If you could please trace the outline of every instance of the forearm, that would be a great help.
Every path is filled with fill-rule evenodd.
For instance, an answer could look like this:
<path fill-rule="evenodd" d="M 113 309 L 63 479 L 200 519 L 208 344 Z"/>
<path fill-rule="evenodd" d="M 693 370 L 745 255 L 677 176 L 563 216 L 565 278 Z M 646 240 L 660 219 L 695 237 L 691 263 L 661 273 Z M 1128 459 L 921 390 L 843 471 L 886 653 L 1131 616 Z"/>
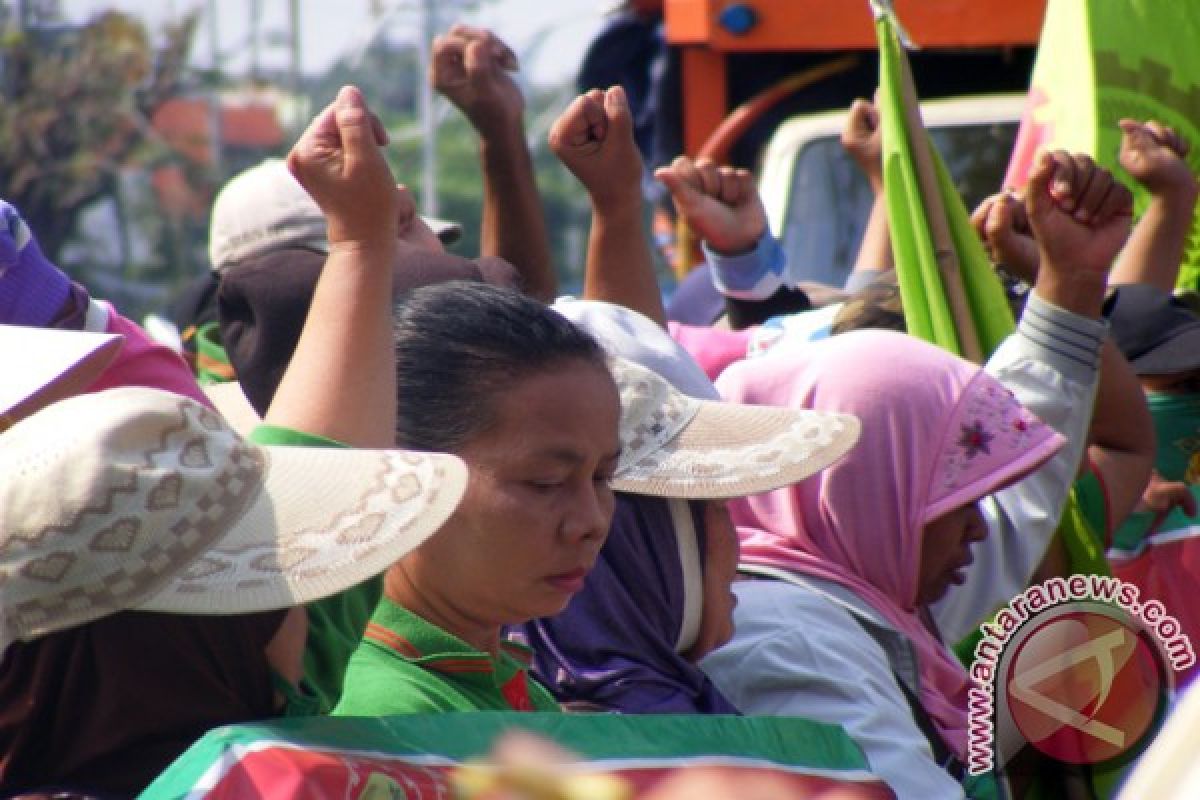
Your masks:
<path fill-rule="evenodd" d="M 396 414 L 396 384 L 392 340 L 392 265 L 396 248 L 394 241 L 370 246 L 334 245 L 318 282 L 302 334 L 266 416 L 266 423 L 330 438 L 354 447 L 385 448 L 394 446 Z"/>
<path fill-rule="evenodd" d="M 583 292 L 584 299 L 605 301 L 622 305 L 639 312 L 665 327 L 666 317 L 643 222 L 643 211 L 640 195 L 631 195 L 623 201 L 594 201 Z"/>
<path fill-rule="evenodd" d="M 877 193 L 874 200 L 863 235 L 853 272 L 873 271 L 885 271 L 893 268 L 894 264 L 891 246 L 885 197 L 881 193 Z"/>
<path fill-rule="evenodd" d="M 1174 289 L 1193 217 L 1197 196 L 1196 185 L 1180 188 L 1170 195 L 1155 196 L 1141 219 L 1135 227 L 1110 276 L 1111 284 L 1148 283 L 1169 292 Z"/>
<path fill-rule="evenodd" d="M 1105 274 L 1061 267 L 1045 260 L 1039 269 L 1033 292 L 1043 301 L 1065 311 L 1093 320 L 1101 319 L 1107 283 Z"/>
<path fill-rule="evenodd" d="M 1131 366 L 1110 339 L 1102 349 L 1100 380 L 1090 434 L 1089 454 L 1107 489 L 1111 526 L 1117 526 L 1133 511 L 1148 481 L 1156 454 L 1155 429 L 1141 386 Z"/>
<path fill-rule="evenodd" d="M 543 301 L 551 301 L 557 293 L 557 282 L 551 256 L 550 246 L 532 161 L 521 128 L 519 124 L 508 131 L 487 134 L 481 138 L 480 155 L 484 179 L 484 196 L 481 237 L 481 255 L 501 257 L 514 265 L 522 275 L 527 293 Z"/>

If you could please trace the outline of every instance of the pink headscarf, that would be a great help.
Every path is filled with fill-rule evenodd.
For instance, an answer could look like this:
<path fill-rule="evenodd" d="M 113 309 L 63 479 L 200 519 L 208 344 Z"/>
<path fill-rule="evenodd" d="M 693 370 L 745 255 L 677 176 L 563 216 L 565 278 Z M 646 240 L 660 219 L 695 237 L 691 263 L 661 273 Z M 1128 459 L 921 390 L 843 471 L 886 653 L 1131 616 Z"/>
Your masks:
<path fill-rule="evenodd" d="M 976 501 L 1047 461 L 1065 441 L 1023 408 L 1006 388 L 976 366 L 905 334 L 872 330 L 843 334 L 825 341 L 736 363 L 720 376 L 716 385 L 725 399 L 742 403 L 847 412 L 860 417 L 863 432 L 857 446 L 833 467 L 790 487 L 729 503 L 741 537 L 741 563 L 774 567 L 835 582 L 854 591 L 913 642 L 918 654 L 921 702 L 949 747 L 961 758 L 966 758 L 968 677 L 962 666 L 918 617 L 917 598 L 922 536 L 925 524 L 949 511 Z"/>

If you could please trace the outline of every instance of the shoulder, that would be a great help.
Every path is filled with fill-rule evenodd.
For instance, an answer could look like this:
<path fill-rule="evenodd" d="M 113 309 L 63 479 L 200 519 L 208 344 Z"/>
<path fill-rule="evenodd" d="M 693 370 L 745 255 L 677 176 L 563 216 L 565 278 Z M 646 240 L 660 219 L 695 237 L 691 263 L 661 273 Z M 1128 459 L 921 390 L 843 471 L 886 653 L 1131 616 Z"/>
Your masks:
<path fill-rule="evenodd" d="M 749 696 L 776 692 L 785 688 L 792 692 L 821 692 L 841 683 L 862 684 L 867 676 L 876 675 L 876 681 L 894 682 L 885 651 L 847 608 L 823 594 L 779 581 L 754 581 L 736 584 L 735 635 L 731 642 L 706 658 L 702 665 L 725 692 L 730 685 L 738 688 L 730 693 L 743 696 L 743 701 L 730 697 L 742 710 L 759 713 L 772 713 L 745 705 Z"/>
<path fill-rule="evenodd" d="M 398 714 L 429 713 L 463 710 L 464 700 L 458 692 L 439 676 L 417 665 L 392 655 L 368 641 L 364 641 L 354 652 L 347 668 L 341 699 L 332 713 L 336 716 L 378 716 Z"/>

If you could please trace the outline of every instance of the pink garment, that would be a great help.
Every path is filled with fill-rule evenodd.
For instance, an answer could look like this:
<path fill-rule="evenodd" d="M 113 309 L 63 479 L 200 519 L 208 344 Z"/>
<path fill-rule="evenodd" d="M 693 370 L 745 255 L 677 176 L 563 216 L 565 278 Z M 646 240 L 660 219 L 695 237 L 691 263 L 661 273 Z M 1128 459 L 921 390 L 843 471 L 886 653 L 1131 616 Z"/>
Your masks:
<path fill-rule="evenodd" d="M 87 391 L 94 392 L 116 387 L 137 386 L 161 389 L 188 397 L 211 408 L 211 402 L 200 388 L 186 362 L 174 350 L 151 339 L 141 327 L 119 314 L 109 305 L 106 332 L 124 335 L 124 344 L 112 364 Z"/>
<path fill-rule="evenodd" d="M 921 702 L 949 747 L 962 759 L 966 758 L 968 677 L 962 666 L 919 618 L 917 604 L 921 535 L 927 522 L 988 495 L 1045 462 L 1064 444 L 1064 439 L 1019 405 L 1010 392 L 980 368 L 906 334 L 870 329 L 736 363 L 716 381 L 722 396 L 729 401 L 854 413 L 862 422 L 861 439 L 846 457 L 828 469 L 791 487 L 729 503 L 741 540 L 741 561 L 833 581 L 854 591 L 913 642 L 918 654 Z"/>
<path fill-rule="evenodd" d="M 703 368 L 710 380 L 714 380 L 732 363 L 746 358 L 748 345 L 754 332 L 753 328 L 737 331 L 706 327 L 686 325 L 673 321 L 668 321 L 668 330 L 672 338 L 687 351 Z"/>

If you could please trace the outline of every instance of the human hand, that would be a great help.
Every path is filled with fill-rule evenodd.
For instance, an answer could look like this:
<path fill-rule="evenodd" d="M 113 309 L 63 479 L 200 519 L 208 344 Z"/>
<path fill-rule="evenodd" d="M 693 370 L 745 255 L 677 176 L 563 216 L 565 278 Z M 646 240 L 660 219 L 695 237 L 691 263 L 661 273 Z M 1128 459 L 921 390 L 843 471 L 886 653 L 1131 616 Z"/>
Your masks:
<path fill-rule="evenodd" d="M 1189 150 L 1188 143 L 1172 129 L 1152 120 L 1142 124 L 1132 119 L 1123 119 L 1118 123 L 1123 133 L 1119 157 L 1120 164 L 1136 180 L 1153 194 L 1159 195 L 1182 192 L 1194 197 L 1197 191 L 1197 181 L 1186 161 Z"/>
<path fill-rule="evenodd" d="M 518 70 L 517 57 L 510 48 L 490 31 L 457 23 L 445 34 L 435 38 L 428 73 L 431 86 L 448 99 L 464 114 L 479 133 L 485 137 L 495 132 L 521 126 L 524 109 L 524 98 L 512 74 Z"/>
<path fill-rule="evenodd" d="M 1061 275 L 1105 281 L 1117 254 L 1130 234 L 1133 195 L 1105 169 L 1096 165 L 1089 156 L 1056 151 L 1040 153 L 1030 174 L 1025 199 L 1026 212 L 1039 252 L 1041 271 L 1052 270 Z"/>
<path fill-rule="evenodd" d="M 641 202 L 642 161 L 633 136 L 633 121 L 624 90 L 618 86 L 605 90 L 594 89 L 576 98 L 552 126 L 548 137 L 550 148 L 571 173 L 582 183 L 598 210 Z"/>
<path fill-rule="evenodd" d="M 847 115 L 840 139 L 842 147 L 854 160 L 866 176 L 874 193 L 878 194 L 883 188 L 882 163 L 882 137 L 881 118 L 875 104 L 862 98 L 854 100 Z"/>
<path fill-rule="evenodd" d="M 971 223 L 985 246 L 992 261 L 1012 275 L 1032 285 L 1036 279 L 1039 263 L 1039 254 L 1024 204 L 1018 196 L 1010 192 L 1003 192 L 987 197 L 971 215 Z"/>
<path fill-rule="evenodd" d="M 1159 519 L 1165 518 L 1177 506 L 1187 517 L 1195 517 L 1199 508 L 1188 484 L 1178 481 L 1167 481 L 1156 470 L 1151 472 L 1150 479 L 1135 510 L 1141 512 L 1152 512 Z"/>
<path fill-rule="evenodd" d="M 755 185 L 754 176 L 747 170 L 718 165 L 710 159 L 702 158 L 694 162 L 686 156 L 679 156 L 667 167 L 656 169 L 655 176 L 670 192 L 678 212 L 692 230 L 716 252 L 729 255 L 747 252 L 752 249 L 767 230 L 766 213 Z"/>
<path fill-rule="evenodd" d="M 398 191 L 381 149 L 387 142 L 387 135 L 380 120 L 369 109 L 360 91 L 356 87 L 346 86 L 341 89 L 333 103 L 320 112 L 293 147 L 287 158 L 288 168 L 321 209 L 327 219 L 328 237 L 331 246 L 346 244 L 360 247 L 379 245 L 392 248 L 397 237 L 400 214 Z"/>

